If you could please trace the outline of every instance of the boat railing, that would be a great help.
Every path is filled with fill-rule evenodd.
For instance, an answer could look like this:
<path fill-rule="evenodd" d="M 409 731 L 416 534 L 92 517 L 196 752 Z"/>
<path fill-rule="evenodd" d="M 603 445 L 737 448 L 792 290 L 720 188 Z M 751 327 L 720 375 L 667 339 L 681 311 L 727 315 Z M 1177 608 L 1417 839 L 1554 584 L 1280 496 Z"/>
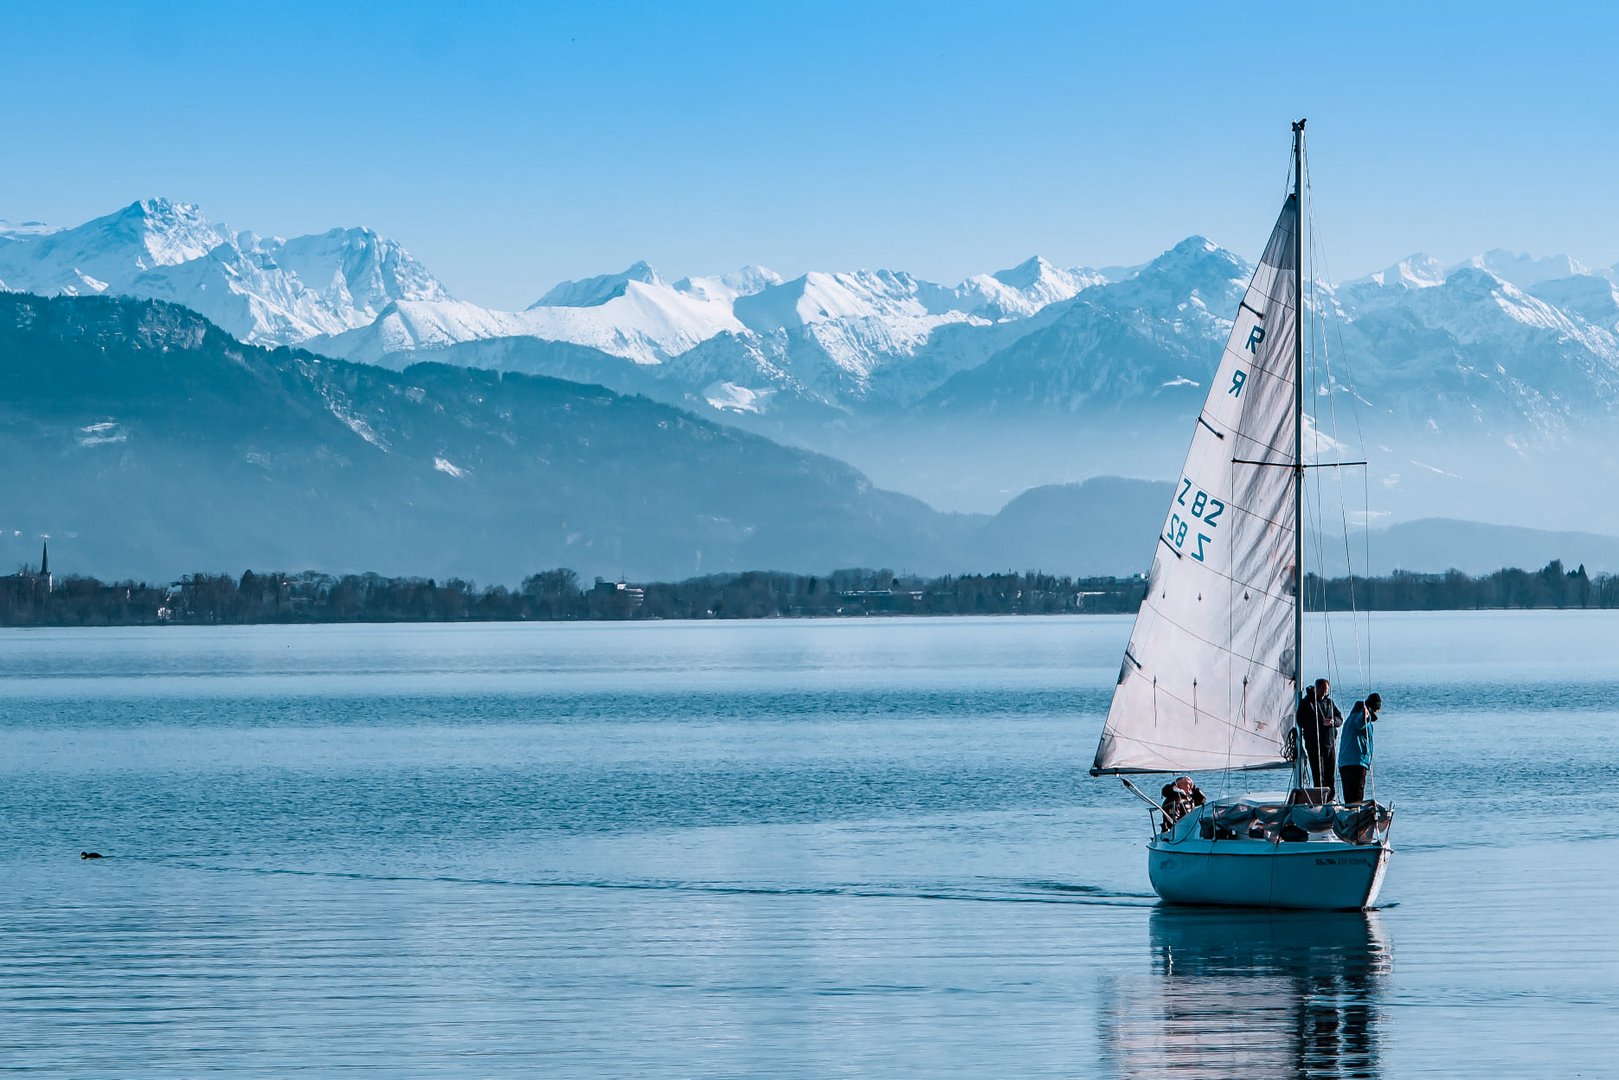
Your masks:
<path fill-rule="evenodd" d="M 1121 775 L 1120 778 L 1126 788 L 1146 805 L 1149 819 L 1149 832 L 1154 835 L 1161 835 L 1169 831 L 1160 823 L 1167 822 L 1173 824 L 1166 809 L 1144 792 L 1127 777 Z"/>

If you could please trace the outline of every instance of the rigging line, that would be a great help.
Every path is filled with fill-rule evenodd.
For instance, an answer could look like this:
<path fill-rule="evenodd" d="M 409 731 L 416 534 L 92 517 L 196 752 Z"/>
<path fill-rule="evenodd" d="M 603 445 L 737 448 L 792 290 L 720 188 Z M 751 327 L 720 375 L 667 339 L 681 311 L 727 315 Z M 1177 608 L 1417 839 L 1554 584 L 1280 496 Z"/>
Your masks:
<path fill-rule="evenodd" d="M 1330 621 L 1325 612 L 1325 580 L 1322 539 L 1325 516 L 1321 504 L 1321 486 L 1318 482 L 1311 493 L 1313 499 L 1302 500 L 1305 508 L 1313 514 L 1312 524 L 1316 534 L 1314 550 L 1316 589 L 1321 595 L 1324 667 L 1328 678 L 1334 680 L 1337 676 L 1337 654 Z M 1304 357 L 1300 357 L 1301 370 L 1295 373 L 1301 384 L 1312 386 L 1312 402 L 1319 400 L 1319 361 L 1316 349 L 1316 335 L 1313 324 L 1309 324 L 1309 384 L 1305 383 Z M 1314 261 L 1315 238 L 1312 230 L 1310 234 L 1309 301 L 1307 305 L 1302 282 L 1297 300 L 1297 317 L 1303 324 L 1307 311 L 1316 311 L 1317 293 Z M 1307 139 L 1301 147 L 1304 165 L 1301 181 L 1308 205 L 1308 212 L 1300 214 L 1299 228 L 1304 229 L 1306 220 L 1314 230 L 1313 193 L 1308 166 Z M 1312 422 L 1309 428 L 1312 456 L 1317 462 L 1320 458 L 1322 433 L 1316 414 L 1312 413 Z M 1308 603 L 1308 593 L 1302 571 L 1299 602 L 1302 606 Z M 1295 421 L 1303 426 L 1304 418 L 1302 411 Z M 1298 526 L 1301 530 L 1305 527 L 1302 521 Z"/>
<path fill-rule="evenodd" d="M 1370 577 L 1370 539 L 1369 474 L 1363 476 L 1363 513 L 1364 519 L 1362 530 L 1364 547 L 1363 564 Z M 1365 649 L 1363 661 L 1365 682 L 1368 687 L 1373 685 L 1371 641 L 1371 613 L 1369 608 L 1367 614 L 1367 628 L 1365 636 Z M 1360 638 L 1357 618 L 1356 626 L 1357 640 L 1357 654 L 1360 649 Z M 1354 591 L 1351 587 L 1352 610 L 1354 603 Z"/>
<path fill-rule="evenodd" d="M 1227 794 L 1233 783 L 1234 750 L 1236 725 L 1227 727 L 1227 740 L 1224 769 L 1221 780 L 1221 796 Z M 1236 633 L 1236 581 L 1227 576 L 1227 640 L 1234 642 Z M 1235 493 L 1235 465 L 1228 462 L 1225 466 L 1225 491 Z M 1233 519 L 1233 542 L 1240 544 L 1244 531 L 1243 526 L 1247 519 L 1244 514 Z M 1240 431 L 1247 409 L 1245 403 L 1237 417 L 1235 429 Z M 1239 707 L 1237 719 L 1240 723 L 1243 718 L 1244 711 Z M 1244 678 L 1244 691 L 1248 680 Z"/>
<path fill-rule="evenodd" d="M 1344 520 L 1344 548 L 1354 642 L 1358 669 L 1364 683 L 1370 681 L 1370 618 L 1369 611 L 1364 652 L 1355 575 L 1348 531 L 1347 498 L 1344 491 L 1342 476 L 1336 477 L 1341 516 Z M 1359 414 L 1359 396 L 1349 371 L 1349 354 L 1343 343 L 1341 321 L 1321 319 L 1322 331 L 1322 348 L 1327 368 L 1329 390 L 1332 385 L 1330 345 L 1328 338 L 1328 325 L 1337 333 L 1340 352 L 1349 380 L 1346 386 L 1351 395 L 1351 416 L 1355 425 L 1358 444 L 1364 449 L 1365 441 Z M 1363 475 L 1363 518 L 1361 525 L 1365 547 L 1364 566 L 1370 574 L 1370 536 L 1369 473 Z M 1312 259 L 1319 258 L 1323 269 L 1330 275 L 1324 245 L 1319 243 L 1318 227 L 1314 217 L 1312 196 L 1310 216 Z M 1338 436 L 1337 394 L 1329 394 L 1334 434 Z"/>
<path fill-rule="evenodd" d="M 1233 463 L 1258 466 L 1312 469 L 1330 469 L 1369 466 L 1369 462 L 1363 461 L 1327 462 L 1319 463 L 1308 463 L 1297 467 L 1295 463 L 1282 461 L 1268 461 L 1238 458 L 1232 458 Z"/>
<path fill-rule="evenodd" d="M 1199 746 L 1185 746 L 1163 741 L 1158 737 L 1151 737 L 1144 733 L 1131 733 L 1112 728 L 1105 728 L 1104 733 L 1120 741 L 1133 742 L 1143 745 L 1209 753 L 1218 753 L 1206 744 Z M 1155 736 L 1162 730 L 1159 700 L 1159 694 L 1190 711 L 1195 710 L 1192 703 L 1154 680 L 1152 687 L 1153 732 Z M 1203 721 L 1240 731 L 1249 739 L 1261 739 L 1266 736 L 1263 731 L 1257 732 L 1233 722 L 1230 718 L 1201 710 L 1198 714 Z M 1173 738 L 1177 733 L 1169 732 L 1160 738 Z"/>
<path fill-rule="evenodd" d="M 1312 382 L 1326 387 L 1332 432 L 1327 438 L 1341 455 L 1343 444 L 1337 437 L 1336 407 L 1329 353 L 1323 336 L 1318 356 L 1316 326 L 1324 335 L 1325 320 L 1317 259 L 1320 252 L 1313 189 L 1313 171 L 1306 168 L 1304 182 L 1308 198 L 1307 216 L 1310 246 L 1310 309 L 1314 319 L 1311 335 Z M 1339 643 L 1335 634 L 1327 597 L 1327 574 L 1325 568 L 1325 513 L 1321 482 L 1315 484 L 1317 588 L 1329 670 L 1334 680 L 1340 674 Z M 1313 414 L 1312 433 L 1319 463 L 1323 433 L 1320 423 L 1318 391 L 1315 397 L 1317 411 Z M 1343 520 L 1345 539 L 1347 543 L 1347 518 Z M 1334 478 L 1341 493 L 1340 473 Z M 1306 144 L 1306 166 L 1308 161 Z"/>
<path fill-rule="evenodd" d="M 1278 602 L 1287 602 L 1289 598 L 1285 593 L 1278 593 L 1255 581 L 1248 580 L 1204 562 L 1201 567 L 1214 577 L 1229 581 L 1241 586 L 1246 591 L 1255 596 L 1263 597 Z M 1270 520 L 1258 515 L 1252 515 L 1254 520 L 1265 522 Z M 1143 603 L 1148 603 L 1152 600 L 1150 595 L 1144 598 Z M 1161 532 L 1158 538 L 1168 544 Z M 1176 552 L 1183 558 L 1183 554 Z"/>
<path fill-rule="evenodd" d="M 1175 620 L 1160 608 L 1153 606 L 1152 610 L 1164 622 L 1188 637 L 1227 654 L 1239 656 L 1265 669 L 1286 676 L 1285 672 L 1266 663 L 1256 656 L 1238 652 L 1234 647 L 1234 643 L 1223 645 L 1198 634 Z"/>
<path fill-rule="evenodd" d="M 1285 463 L 1291 468 L 1298 463 L 1292 461 L 1292 447 L 1279 447 L 1267 442 L 1261 436 L 1265 433 L 1259 432 L 1248 432 L 1236 430 L 1238 447 L 1247 444 L 1259 448 L 1248 452 L 1258 453 L 1262 451 L 1267 451 L 1272 454 L 1284 456 L 1288 459 Z M 1287 388 L 1291 394 L 1293 384 L 1290 380 L 1287 384 Z M 1248 463 L 1259 464 L 1271 464 L 1271 462 L 1257 461 Z M 1234 453 L 1240 453 L 1242 450 L 1234 449 Z"/>
<path fill-rule="evenodd" d="M 1222 350 L 1222 362 L 1226 355 L 1230 355 L 1246 368 L 1249 379 L 1254 379 L 1256 375 L 1281 380 L 1281 376 L 1277 374 L 1277 369 L 1267 366 L 1260 361 L 1257 355 L 1245 355 L 1240 348 L 1228 347 Z M 1257 386 L 1259 382 L 1255 381 L 1252 385 Z"/>
<path fill-rule="evenodd" d="M 1334 485 L 1338 496 L 1340 517 L 1343 525 L 1343 542 L 1344 560 L 1348 579 L 1351 614 L 1351 629 L 1355 647 L 1357 672 L 1364 684 L 1366 669 L 1360 644 L 1361 640 L 1360 620 L 1355 592 L 1355 574 L 1348 530 L 1347 500 L 1342 474 L 1334 476 Z M 1322 328 L 1322 354 L 1329 394 L 1329 403 L 1335 440 L 1339 433 L 1339 426 L 1335 385 L 1332 369 L 1332 357 L 1325 324 L 1323 319 Z M 1317 249 L 1311 257 L 1320 255 L 1324 264 L 1324 256 Z M 1323 548 L 1322 560 L 1324 568 L 1325 554 Z"/>
<path fill-rule="evenodd" d="M 1290 524 L 1283 520 L 1269 517 L 1255 509 L 1245 507 L 1233 501 L 1229 507 L 1253 520 L 1263 522 L 1272 526 L 1285 535 L 1290 536 L 1296 527 L 1296 523 Z"/>
<path fill-rule="evenodd" d="M 1157 751 L 1177 751 L 1185 753 L 1202 754 L 1211 753 L 1206 747 L 1183 745 L 1175 743 L 1163 742 L 1131 735 L 1115 734 L 1117 742 L 1127 743 Z M 1273 768 L 1278 766 L 1273 764 L 1262 764 L 1231 768 L 1232 772 L 1251 771 L 1257 768 Z M 1183 769 L 1155 769 L 1150 771 L 1165 773 L 1180 773 Z M 1202 768 L 1186 771 L 1207 771 Z"/>

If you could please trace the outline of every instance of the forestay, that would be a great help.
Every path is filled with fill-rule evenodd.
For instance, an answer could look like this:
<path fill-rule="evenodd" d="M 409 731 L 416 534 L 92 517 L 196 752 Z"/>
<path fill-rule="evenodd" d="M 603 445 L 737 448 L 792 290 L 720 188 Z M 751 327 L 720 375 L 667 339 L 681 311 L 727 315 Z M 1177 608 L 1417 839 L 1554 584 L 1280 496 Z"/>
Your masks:
<path fill-rule="evenodd" d="M 1266 768 L 1283 765 L 1297 691 L 1294 635 L 1297 431 L 1295 335 L 1299 291 L 1296 261 L 1297 198 L 1289 196 L 1235 317 L 1234 325 L 1203 408 L 1156 549 L 1145 598 L 1135 623 L 1092 771 L 1102 773 Z"/>

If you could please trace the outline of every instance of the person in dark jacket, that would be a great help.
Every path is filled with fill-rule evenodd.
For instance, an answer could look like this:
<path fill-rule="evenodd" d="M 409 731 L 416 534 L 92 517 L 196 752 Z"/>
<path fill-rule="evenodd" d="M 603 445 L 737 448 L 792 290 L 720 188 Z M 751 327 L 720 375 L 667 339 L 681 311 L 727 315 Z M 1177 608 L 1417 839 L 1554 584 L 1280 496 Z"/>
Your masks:
<path fill-rule="evenodd" d="M 1162 807 L 1164 815 L 1162 830 L 1166 832 L 1179 820 L 1192 810 L 1205 804 L 1207 798 L 1188 776 L 1181 776 L 1171 783 L 1164 785 L 1161 792 L 1163 800 Z"/>
<path fill-rule="evenodd" d="M 1319 678 L 1301 701 L 1295 720 L 1303 738 L 1314 786 L 1326 788 L 1329 802 L 1334 798 L 1338 731 L 1343 723 L 1343 716 L 1330 696 L 1330 682 L 1325 678 Z"/>
<path fill-rule="evenodd" d="M 1377 720 L 1382 698 L 1378 693 L 1370 693 L 1365 700 L 1356 702 L 1342 729 L 1342 741 L 1339 757 L 1345 803 L 1364 801 L 1367 775 L 1372 763 L 1373 737 L 1372 724 Z"/>

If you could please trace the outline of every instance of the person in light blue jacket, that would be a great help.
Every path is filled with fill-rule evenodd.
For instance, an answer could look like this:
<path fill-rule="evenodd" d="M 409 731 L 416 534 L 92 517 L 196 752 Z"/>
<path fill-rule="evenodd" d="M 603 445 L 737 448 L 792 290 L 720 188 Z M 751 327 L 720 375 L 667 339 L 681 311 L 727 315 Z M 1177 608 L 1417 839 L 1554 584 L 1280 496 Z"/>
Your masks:
<path fill-rule="evenodd" d="M 1338 757 L 1344 802 L 1352 803 L 1364 801 L 1367 775 L 1372 764 L 1373 746 L 1373 724 L 1377 719 L 1381 704 L 1381 696 L 1375 692 L 1368 695 L 1365 700 L 1356 702 L 1347 720 L 1343 723 Z"/>

